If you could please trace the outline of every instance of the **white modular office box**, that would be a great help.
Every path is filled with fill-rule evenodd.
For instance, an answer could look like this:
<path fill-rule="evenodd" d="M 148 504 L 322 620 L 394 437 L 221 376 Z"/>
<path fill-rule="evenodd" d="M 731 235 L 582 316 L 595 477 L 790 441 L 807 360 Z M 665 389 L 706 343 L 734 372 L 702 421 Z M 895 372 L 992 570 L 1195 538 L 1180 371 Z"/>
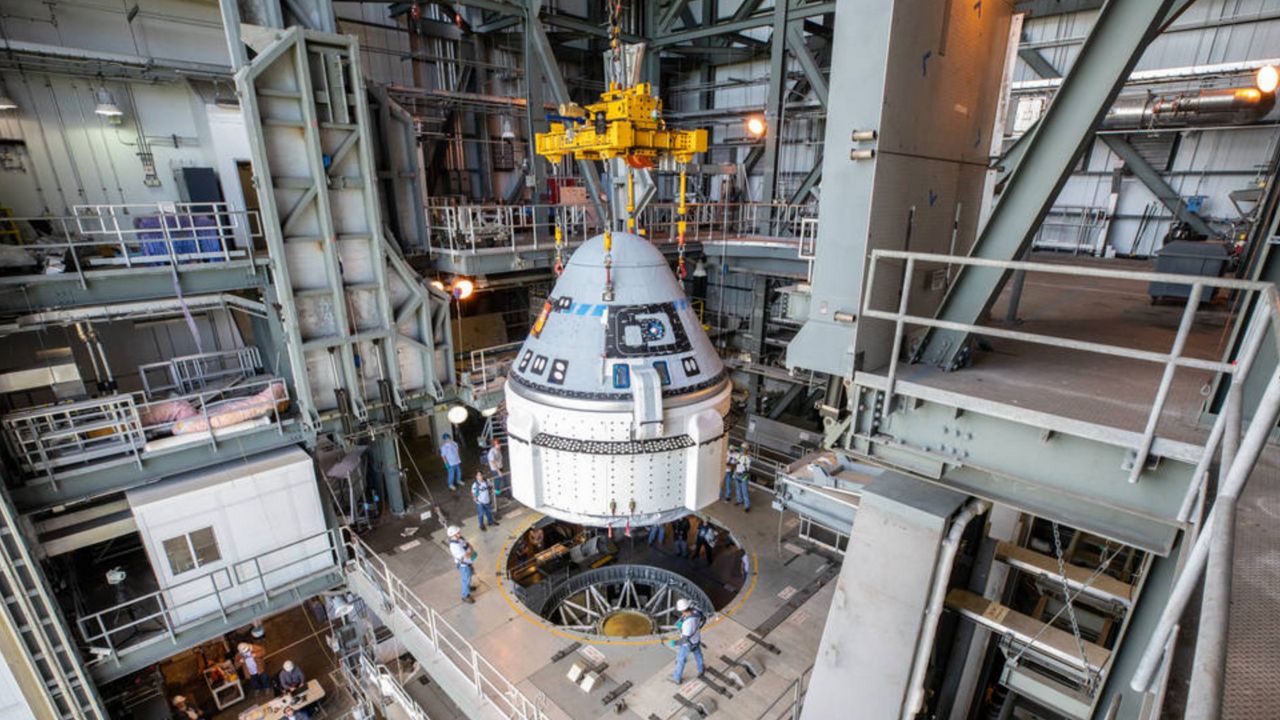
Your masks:
<path fill-rule="evenodd" d="M 220 614 L 220 609 L 244 605 L 336 565 L 336 559 L 331 552 L 312 459 L 299 448 L 288 448 L 180 475 L 127 493 L 139 532 L 174 625 L 180 627 Z"/>

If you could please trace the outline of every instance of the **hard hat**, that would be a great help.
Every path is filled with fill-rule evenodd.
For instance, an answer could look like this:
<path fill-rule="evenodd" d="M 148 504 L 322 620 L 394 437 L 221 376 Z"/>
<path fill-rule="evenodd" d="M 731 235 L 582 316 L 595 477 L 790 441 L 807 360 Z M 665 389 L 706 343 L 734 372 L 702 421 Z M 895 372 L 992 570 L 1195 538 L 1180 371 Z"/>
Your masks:
<path fill-rule="evenodd" d="M 247 643 L 242 642 L 238 644 L 237 649 L 241 654 L 246 654 L 251 652 L 251 646 Z"/>
<path fill-rule="evenodd" d="M 676 607 L 678 611 L 682 612 L 686 611 L 690 609 L 692 605 L 688 599 L 684 598 L 677 599 Z"/>
<path fill-rule="evenodd" d="M 295 668 L 294 662 L 290 661 L 285 661 L 283 664 L 283 669 L 288 672 L 292 672 Z"/>
<path fill-rule="evenodd" d="M 442 436 L 443 440 L 447 440 L 446 441 L 451 439 L 451 435 L 448 433 L 444 433 Z"/>
<path fill-rule="evenodd" d="M 461 528 L 455 525 L 453 525 L 448 527 L 446 531 L 448 536 L 451 537 L 461 534 Z"/>
<path fill-rule="evenodd" d="M 172 698 L 173 705 L 183 705 L 186 701 L 186 697 L 182 695 L 177 695 Z"/>

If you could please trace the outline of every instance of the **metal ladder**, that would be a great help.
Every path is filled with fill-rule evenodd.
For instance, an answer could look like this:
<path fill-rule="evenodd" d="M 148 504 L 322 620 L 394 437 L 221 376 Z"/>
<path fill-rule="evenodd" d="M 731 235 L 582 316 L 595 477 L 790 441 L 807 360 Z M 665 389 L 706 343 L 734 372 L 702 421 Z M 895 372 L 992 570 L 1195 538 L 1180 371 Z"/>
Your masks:
<path fill-rule="evenodd" d="M 109 720 L 107 715 L 70 639 L 61 615 L 20 531 L 12 508 L 7 497 L 0 497 L 0 595 L 3 599 L 3 621 L 18 640 L 29 668 L 42 684 L 49 704 L 55 717 L 93 720 Z"/>
<path fill-rule="evenodd" d="M 485 425 L 481 434 L 481 439 L 483 446 L 488 447 L 494 439 L 499 440 L 502 445 L 506 446 L 508 435 L 505 424 L 505 405 L 502 405 L 494 415 L 486 418 Z"/>

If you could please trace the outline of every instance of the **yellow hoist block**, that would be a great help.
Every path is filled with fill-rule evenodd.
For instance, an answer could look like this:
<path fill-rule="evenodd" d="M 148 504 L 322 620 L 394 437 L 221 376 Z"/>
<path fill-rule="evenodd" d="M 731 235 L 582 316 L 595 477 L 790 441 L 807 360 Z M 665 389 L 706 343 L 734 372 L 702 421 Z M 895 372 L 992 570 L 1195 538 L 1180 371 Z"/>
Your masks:
<path fill-rule="evenodd" d="M 662 117 L 662 101 L 652 95 L 650 83 L 642 83 L 626 89 L 614 88 L 602 94 L 600 102 L 584 107 L 563 108 L 561 114 L 566 117 L 582 117 L 584 122 L 553 122 L 548 132 L 537 134 L 535 140 L 536 153 L 556 163 L 568 155 L 580 160 L 606 160 L 618 157 L 626 158 L 634 167 L 647 167 L 659 156 L 672 156 L 679 162 L 688 163 L 696 154 L 707 151 L 708 135 L 705 129 L 690 130 L 668 129 Z"/>

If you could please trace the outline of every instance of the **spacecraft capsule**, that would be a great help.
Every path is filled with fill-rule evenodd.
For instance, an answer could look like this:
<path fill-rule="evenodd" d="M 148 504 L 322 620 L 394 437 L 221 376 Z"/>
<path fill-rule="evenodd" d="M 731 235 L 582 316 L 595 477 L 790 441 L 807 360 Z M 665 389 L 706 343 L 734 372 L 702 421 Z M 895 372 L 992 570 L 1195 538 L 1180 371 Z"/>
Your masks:
<path fill-rule="evenodd" d="M 640 235 L 611 233 L 612 249 L 607 252 L 603 235 L 588 240 L 573 254 L 514 361 L 505 386 L 512 492 L 518 501 L 546 515 L 591 526 L 640 526 L 671 520 L 716 501 L 724 468 L 731 386 L 723 365 L 662 253 Z"/>

